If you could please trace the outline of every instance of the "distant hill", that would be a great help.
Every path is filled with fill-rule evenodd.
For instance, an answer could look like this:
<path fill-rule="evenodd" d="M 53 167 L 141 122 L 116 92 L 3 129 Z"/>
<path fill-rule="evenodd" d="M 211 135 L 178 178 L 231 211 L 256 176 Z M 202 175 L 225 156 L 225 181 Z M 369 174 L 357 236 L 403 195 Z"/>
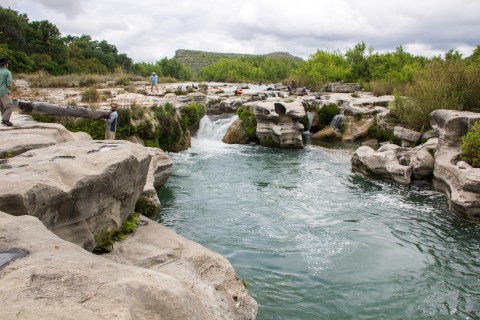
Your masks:
<path fill-rule="evenodd" d="M 259 57 L 278 58 L 282 59 L 303 60 L 299 57 L 294 56 L 287 52 L 275 52 L 262 55 L 241 54 L 235 53 L 221 53 L 192 50 L 179 49 L 175 53 L 175 59 L 191 68 L 191 69 L 194 74 L 198 74 L 201 69 L 208 65 L 212 64 L 221 59 L 226 58 L 233 58 L 250 57 Z"/>

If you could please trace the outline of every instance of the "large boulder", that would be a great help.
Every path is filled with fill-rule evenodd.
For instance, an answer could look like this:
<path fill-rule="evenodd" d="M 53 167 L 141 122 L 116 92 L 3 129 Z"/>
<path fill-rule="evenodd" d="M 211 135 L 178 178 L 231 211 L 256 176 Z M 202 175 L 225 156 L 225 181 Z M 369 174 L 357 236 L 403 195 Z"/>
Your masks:
<path fill-rule="evenodd" d="M 430 118 L 431 125 L 437 132 L 439 137 L 438 148 L 435 154 L 434 185 L 436 189 L 445 193 L 449 200 L 449 205 L 452 212 L 461 217 L 476 222 L 480 222 L 480 168 L 474 168 L 460 160 L 460 152 L 461 138 L 470 130 L 474 123 L 480 120 L 480 113 L 464 112 L 452 110 L 437 110 L 431 113 Z"/>
<path fill-rule="evenodd" d="M 209 315 L 208 319 L 239 319 L 246 320 L 255 319 L 257 308 L 255 300 L 250 297 L 243 284 L 228 261 L 224 257 L 178 235 L 155 222 L 142 218 L 148 221 L 148 225 L 140 228 L 135 232 L 135 236 L 129 237 L 124 241 L 116 243 L 112 252 L 103 256 L 119 263 L 145 268 L 169 275 L 176 279 L 190 292 L 197 296 Z"/>
<path fill-rule="evenodd" d="M 400 163 L 400 159 L 406 155 L 409 151 L 393 144 L 385 144 L 376 151 L 368 146 L 362 146 L 357 149 L 352 157 L 352 171 L 361 173 L 367 176 L 375 178 L 391 180 L 403 185 L 408 185 L 411 183 L 412 171 L 411 167 L 406 163 Z"/>
<path fill-rule="evenodd" d="M 241 125 L 241 121 L 240 119 L 236 119 L 230 126 L 222 140 L 224 143 L 231 144 L 247 144 L 250 140 L 247 134 Z"/>
<path fill-rule="evenodd" d="M 422 136 L 422 133 L 399 126 L 395 126 L 394 129 L 394 136 L 399 139 L 401 140 L 402 146 L 403 147 L 410 147 L 411 145 L 415 145 Z"/>
<path fill-rule="evenodd" d="M 54 123 L 41 123 L 33 120 L 31 116 L 25 115 L 13 115 L 12 120 L 16 125 L 12 127 L 0 126 L 1 143 L 0 146 L 0 159 L 12 157 L 23 153 L 30 150 L 46 147 L 60 143 L 71 141 L 92 140 L 88 134 L 84 133 L 74 133 L 69 131 L 62 125 Z"/>
<path fill-rule="evenodd" d="M 299 120 L 304 117 L 306 113 L 301 101 L 297 100 L 290 102 L 285 102 L 281 100 L 274 100 L 270 101 L 264 101 L 255 103 L 254 108 L 254 112 L 257 123 L 256 134 L 260 141 L 263 145 L 283 148 L 304 148 L 302 136 L 304 127 Z"/>
<path fill-rule="evenodd" d="M 36 150 L 32 150 L 4 161 L 0 168 L 0 210 L 13 215 L 31 215 L 39 218 L 55 234 L 88 250 L 92 250 L 96 244 L 95 235 L 106 229 L 118 228 L 126 217 L 132 214 L 137 200 L 144 187 L 151 156 L 145 147 L 125 141 L 72 141 Z"/>
<path fill-rule="evenodd" d="M 77 320 L 120 319 L 218 320 L 223 319 L 241 320 L 256 319 L 257 303 L 249 296 L 229 263 L 222 257 L 172 232 L 152 221 L 147 226 L 138 228 L 134 237 L 130 236 L 116 247 L 114 252 L 107 257 L 94 255 L 71 243 L 64 241 L 47 230 L 37 218 L 29 216 L 17 217 L 0 212 L 0 307 L 2 320 L 25 319 L 73 319 Z"/>

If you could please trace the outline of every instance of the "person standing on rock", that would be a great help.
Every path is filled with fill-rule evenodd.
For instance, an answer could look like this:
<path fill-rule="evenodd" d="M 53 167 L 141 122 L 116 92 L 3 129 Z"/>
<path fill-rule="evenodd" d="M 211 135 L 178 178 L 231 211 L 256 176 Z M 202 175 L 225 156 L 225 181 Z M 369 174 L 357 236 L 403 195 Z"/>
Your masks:
<path fill-rule="evenodd" d="M 158 81 L 158 77 L 155 72 L 152 72 L 152 75 L 150 77 L 151 89 L 151 93 L 153 93 L 153 89 L 155 88 L 158 94 L 158 89 L 157 85 Z"/>
<path fill-rule="evenodd" d="M 13 101 L 11 89 L 12 90 L 13 79 L 12 74 L 8 69 L 9 61 L 6 57 L 1 57 L 0 60 L 0 106 L 2 117 L 1 123 L 8 126 L 14 126 L 10 121 L 10 117 L 14 106 Z"/>
<path fill-rule="evenodd" d="M 105 136 L 105 140 L 115 140 L 115 136 L 117 127 L 118 117 L 117 109 L 117 105 L 116 103 L 112 103 L 111 108 L 111 112 L 109 115 L 107 119 L 105 119 L 107 126 Z"/>

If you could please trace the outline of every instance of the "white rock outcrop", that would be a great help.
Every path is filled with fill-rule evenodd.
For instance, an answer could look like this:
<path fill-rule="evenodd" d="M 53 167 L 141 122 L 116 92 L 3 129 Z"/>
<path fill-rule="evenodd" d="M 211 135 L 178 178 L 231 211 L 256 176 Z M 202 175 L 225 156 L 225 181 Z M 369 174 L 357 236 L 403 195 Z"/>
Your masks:
<path fill-rule="evenodd" d="M 242 283 L 236 276 L 231 266 L 224 258 L 172 232 L 152 221 L 146 226 L 139 227 L 133 236 L 129 237 L 108 257 L 94 255 L 73 244 L 59 238 L 47 230 L 37 218 L 30 216 L 17 217 L 0 212 L 0 307 L 2 320 L 25 319 L 73 319 L 77 320 L 118 319 L 218 320 L 222 319 L 243 320 L 254 320 L 257 310 L 256 302 L 248 295 Z"/>
<path fill-rule="evenodd" d="M 31 215 L 39 218 L 46 227 L 65 240 L 72 242 L 88 250 L 95 248 L 95 236 L 103 230 L 119 227 L 124 219 L 133 213 L 136 201 L 144 188 L 151 156 L 145 147 L 125 141 L 71 141 L 40 149 L 32 150 L 4 161 L 0 167 L 0 210 L 13 215 Z"/>
<path fill-rule="evenodd" d="M 449 200 L 450 210 L 455 214 L 463 218 L 480 223 L 480 168 L 473 168 L 460 159 L 460 152 L 461 139 L 471 128 L 475 122 L 480 121 L 480 113 L 462 112 L 454 110 L 436 110 L 430 114 L 430 121 L 432 128 L 436 129 L 439 137 L 437 151 L 435 154 L 434 185 L 436 189 L 445 193 Z"/>
<path fill-rule="evenodd" d="M 302 134 L 305 127 L 298 121 L 307 114 L 300 100 L 295 100 L 292 102 L 285 102 L 282 100 L 273 100 L 271 101 L 254 102 L 254 112 L 257 123 L 256 132 L 258 138 L 263 145 L 280 147 L 281 148 L 304 148 Z"/>
<path fill-rule="evenodd" d="M 54 123 L 41 123 L 33 120 L 31 116 L 25 115 L 19 116 L 15 114 L 14 119 L 15 126 L 11 127 L 4 126 L 0 126 L 1 143 L 0 146 L 0 159 L 18 155 L 30 150 L 47 147 L 53 145 L 69 141 L 92 140 L 88 134 L 82 132 L 76 133 L 70 132 L 62 125 Z"/>

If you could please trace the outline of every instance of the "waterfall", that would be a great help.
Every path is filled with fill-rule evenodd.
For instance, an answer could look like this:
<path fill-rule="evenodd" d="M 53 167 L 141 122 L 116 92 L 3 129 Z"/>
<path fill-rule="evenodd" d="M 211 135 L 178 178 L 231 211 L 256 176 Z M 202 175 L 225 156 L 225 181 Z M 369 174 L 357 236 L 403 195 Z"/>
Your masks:
<path fill-rule="evenodd" d="M 231 124 L 239 117 L 237 115 L 233 115 L 228 117 L 222 116 L 213 116 L 210 118 L 209 116 L 205 116 L 200 120 L 200 124 L 199 129 L 196 136 L 197 139 L 221 141 L 226 133 Z"/>
<path fill-rule="evenodd" d="M 343 122 L 345 117 L 343 114 L 338 114 L 336 115 L 335 115 L 331 122 L 331 126 L 337 131 L 341 131 Z"/>
<path fill-rule="evenodd" d="M 307 111 L 306 114 L 307 114 L 308 122 L 307 133 L 310 133 L 311 126 L 315 115 L 315 113 L 310 111 Z"/>

